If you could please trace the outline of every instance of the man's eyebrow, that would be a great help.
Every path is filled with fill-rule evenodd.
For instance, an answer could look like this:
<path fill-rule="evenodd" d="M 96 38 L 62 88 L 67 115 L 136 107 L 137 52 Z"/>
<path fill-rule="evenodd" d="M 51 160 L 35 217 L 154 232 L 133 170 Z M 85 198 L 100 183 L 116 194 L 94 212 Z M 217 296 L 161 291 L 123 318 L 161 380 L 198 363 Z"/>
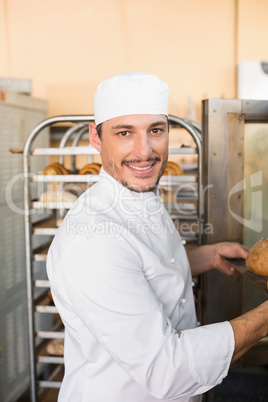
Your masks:
<path fill-rule="evenodd" d="M 133 129 L 134 127 L 135 126 L 131 125 L 123 124 L 125 125 L 120 125 L 112 126 L 111 128 L 112 130 L 125 129 Z"/>
<path fill-rule="evenodd" d="M 122 124 L 124 125 L 120 125 L 112 126 L 111 129 L 114 130 L 122 129 L 124 130 L 128 129 L 132 129 L 136 127 L 134 125 Z M 168 124 L 164 121 L 158 121 L 156 122 L 155 122 L 150 125 L 149 124 L 149 128 L 152 128 L 160 125 L 165 126 Z"/>
<path fill-rule="evenodd" d="M 159 125 L 166 126 L 167 126 L 167 122 L 163 121 L 160 121 L 152 123 L 149 127 L 151 128 Z"/>

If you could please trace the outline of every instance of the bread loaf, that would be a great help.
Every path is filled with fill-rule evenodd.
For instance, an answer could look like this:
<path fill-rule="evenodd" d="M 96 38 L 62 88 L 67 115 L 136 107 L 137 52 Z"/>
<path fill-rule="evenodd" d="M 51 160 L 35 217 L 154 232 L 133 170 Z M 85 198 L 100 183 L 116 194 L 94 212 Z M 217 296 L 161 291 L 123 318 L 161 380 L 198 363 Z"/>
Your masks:
<path fill-rule="evenodd" d="M 171 203 L 175 203 L 176 202 L 176 198 L 175 194 L 172 190 L 168 190 L 161 188 L 159 191 L 159 195 L 165 204 Z"/>
<path fill-rule="evenodd" d="M 56 203 L 54 204 L 61 203 L 73 203 L 76 201 L 78 197 L 70 192 L 65 190 L 50 190 L 40 195 L 40 202 L 47 203 Z"/>
<path fill-rule="evenodd" d="M 64 352 L 64 339 L 54 339 L 50 341 L 47 346 L 47 352 L 49 355 L 62 356 L 63 356 Z"/>
<path fill-rule="evenodd" d="M 249 252 L 246 262 L 247 267 L 249 271 L 255 274 L 262 276 L 267 276 L 268 278 L 268 239 L 262 238 L 256 243 L 256 244 L 252 246 Z"/>

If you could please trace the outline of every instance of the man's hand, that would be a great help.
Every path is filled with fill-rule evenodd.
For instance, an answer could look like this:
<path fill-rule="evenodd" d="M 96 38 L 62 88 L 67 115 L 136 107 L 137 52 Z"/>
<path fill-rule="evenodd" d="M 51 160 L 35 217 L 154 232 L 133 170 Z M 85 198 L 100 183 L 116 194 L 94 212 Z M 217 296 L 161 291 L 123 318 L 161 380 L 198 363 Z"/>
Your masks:
<path fill-rule="evenodd" d="M 231 242 L 222 242 L 214 244 L 201 246 L 190 252 L 189 251 L 188 257 L 190 264 L 192 276 L 195 277 L 205 272 L 215 269 L 219 270 L 219 271 L 228 275 L 232 275 L 235 271 L 235 270 L 228 262 L 224 257 L 229 258 L 242 258 L 246 259 L 248 254 L 248 249 L 244 246 L 237 243 Z"/>
<path fill-rule="evenodd" d="M 255 309 L 248 312 L 241 316 L 234 319 L 230 321 L 234 332 L 235 340 L 235 349 L 232 361 L 234 362 L 236 360 L 241 356 L 249 349 L 260 339 L 268 335 L 268 300 Z"/>

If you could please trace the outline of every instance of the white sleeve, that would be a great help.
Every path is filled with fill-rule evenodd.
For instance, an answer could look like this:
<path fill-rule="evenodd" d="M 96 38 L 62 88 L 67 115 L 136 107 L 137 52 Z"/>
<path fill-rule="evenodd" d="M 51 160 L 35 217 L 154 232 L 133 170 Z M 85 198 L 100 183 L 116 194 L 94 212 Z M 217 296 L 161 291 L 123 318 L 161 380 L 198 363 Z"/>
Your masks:
<path fill-rule="evenodd" d="M 115 361 L 138 382 L 143 389 L 156 398 L 169 399 L 192 396 L 204 392 L 221 382 L 227 374 L 234 348 L 234 338 L 232 328 L 228 322 L 183 331 L 179 334 L 173 329 L 169 320 L 164 314 L 162 307 L 152 291 L 144 275 L 141 256 L 135 244 L 135 237 L 127 233 L 121 233 L 119 238 L 108 231 L 107 235 L 94 233 L 90 238 L 80 235 L 64 253 L 56 275 L 60 275 L 71 305 L 79 319 L 98 340 Z"/>

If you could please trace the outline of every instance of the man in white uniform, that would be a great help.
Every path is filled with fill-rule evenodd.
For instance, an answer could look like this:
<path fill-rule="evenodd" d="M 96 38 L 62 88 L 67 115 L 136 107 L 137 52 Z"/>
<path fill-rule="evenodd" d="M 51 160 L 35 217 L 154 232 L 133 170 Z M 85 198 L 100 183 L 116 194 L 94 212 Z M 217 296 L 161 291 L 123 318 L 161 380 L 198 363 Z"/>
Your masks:
<path fill-rule="evenodd" d="M 227 374 L 231 361 L 238 357 L 259 339 L 267 334 L 268 318 L 268 304 L 264 304 L 254 311 L 229 322 L 197 327 L 192 289 L 192 277 L 216 267 L 227 274 L 232 274 L 233 270 L 221 256 L 246 258 L 248 252 L 238 244 L 222 243 L 200 247 L 188 259 L 180 237 L 158 194 L 157 185 L 166 165 L 168 154 L 168 87 L 155 76 L 141 73 L 127 73 L 109 78 L 100 84 L 96 92 L 94 102 L 95 124 L 90 124 L 89 130 L 90 142 L 101 154 L 103 165 L 98 182 L 83 194 L 68 213 L 55 238 L 48 254 L 47 269 L 54 300 L 65 326 L 65 374 L 59 396 L 59 401 L 114 402 L 192 401 L 199 400 L 199 395 L 220 383 Z"/>

